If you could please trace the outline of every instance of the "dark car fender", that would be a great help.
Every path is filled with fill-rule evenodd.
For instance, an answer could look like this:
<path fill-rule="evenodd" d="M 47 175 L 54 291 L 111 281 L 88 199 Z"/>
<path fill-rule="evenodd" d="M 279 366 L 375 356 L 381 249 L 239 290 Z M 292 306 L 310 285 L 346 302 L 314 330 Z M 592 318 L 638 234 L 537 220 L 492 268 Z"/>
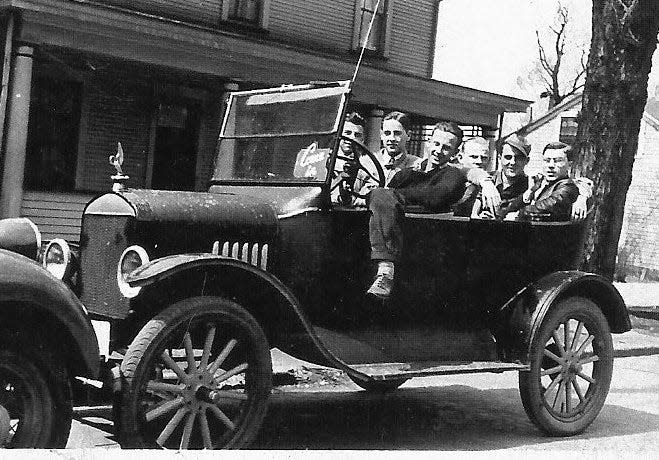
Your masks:
<path fill-rule="evenodd" d="M 500 350 L 506 359 L 526 361 L 530 344 L 551 307 L 564 298 L 571 296 L 580 296 L 592 300 L 602 311 L 613 333 L 623 333 L 631 330 L 631 324 L 626 306 L 620 294 L 612 284 L 600 275 L 578 271 L 561 271 L 552 273 L 529 285 L 519 292 L 496 313 L 494 335 L 500 345 Z"/>
<path fill-rule="evenodd" d="M 31 259 L 35 260 L 41 245 L 41 235 L 36 225 L 30 220 L 26 218 L 9 218 L 5 219 L 0 219 L 0 249 L 5 249 L 25 256 Z"/>
<path fill-rule="evenodd" d="M 46 328 L 56 328 L 60 338 L 64 337 L 64 343 L 59 342 L 62 361 L 66 361 L 73 375 L 96 378 L 99 370 L 99 351 L 95 333 L 83 305 L 69 288 L 34 261 L 16 253 L 0 249 L 0 328 L 10 328 L 8 332 L 18 332 L 23 327 L 32 333 L 39 333 L 39 326 Z M 40 320 L 44 320 L 40 324 L 29 315 L 34 315 Z M 32 337 L 31 341 L 37 341 L 40 337 Z M 3 336 L 0 340 L 12 340 Z"/>
<path fill-rule="evenodd" d="M 207 286 L 204 295 L 227 295 L 234 298 L 254 316 L 263 328 L 272 346 L 286 345 L 291 343 L 290 337 L 296 337 L 302 349 L 296 347 L 295 354 L 315 363 L 342 369 L 352 374 L 363 375 L 353 369 L 327 349 L 323 344 L 305 315 L 298 299 L 276 276 L 244 261 L 210 253 L 174 255 L 156 259 L 137 269 L 127 277 L 126 281 L 133 287 L 156 287 L 179 274 L 195 269 L 210 272 L 218 273 L 226 280 L 219 286 L 213 286 L 219 290 L 213 293 L 211 286 Z M 259 302 L 250 302 L 257 292 L 261 301 L 265 300 L 266 306 Z M 198 292 L 190 295 L 200 295 Z"/>

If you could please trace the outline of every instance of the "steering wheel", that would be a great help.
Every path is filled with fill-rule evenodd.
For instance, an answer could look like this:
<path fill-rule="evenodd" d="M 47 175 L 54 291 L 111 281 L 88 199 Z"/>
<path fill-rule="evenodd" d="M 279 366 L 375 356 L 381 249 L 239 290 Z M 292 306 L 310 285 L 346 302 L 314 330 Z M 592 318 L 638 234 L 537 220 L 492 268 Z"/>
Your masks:
<path fill-rule="evenodd" d="M 339 154 L 336 156 L 337 160 L 342 160 L 349 163 L 355 163 L 357 170 L 351 179 L 356 179 L 357 175 L 360 170 L 364 172 L 369 178 L 376 182 L 378 187 L 385 187 L 386 177 L 384 171 L 378 159 L 365 145 L 358 141 L 341 134 L 340 139 L 352 143 L 355 159 Z M 367 193 L 361 193 L 345 187 L 345 181 L 340 176 L 344 171 L 341 169 L 337 169 L 335 161 L 335 168 L 332 175 L 340 179 L 330 187 L 333 192 L 338 186 L 341 194 L 348 193 L 353 196 L 359 198 L 365 198 Z M 376 170 L 377 177 L 360 161 L 363 156 L 368 157 Z"/>

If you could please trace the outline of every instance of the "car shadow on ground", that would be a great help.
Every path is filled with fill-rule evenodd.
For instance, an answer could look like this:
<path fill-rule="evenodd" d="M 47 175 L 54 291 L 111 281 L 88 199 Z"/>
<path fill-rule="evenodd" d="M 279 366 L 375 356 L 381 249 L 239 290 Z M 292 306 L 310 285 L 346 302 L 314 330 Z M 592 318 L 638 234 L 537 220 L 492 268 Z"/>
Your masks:
<path fill-rule="evenodd" d="M 556 442 L 557 438 L 545 437 L 528 419 L 522 406 L 517 389 L 482 390 L 462 385 L 452 385 L 443 387 L 403 388 L 388 394 L 370 394 L 363 391 L 291 393 L 274 394 L 267 417 L 258 440 L 252 447 L 258 449 L 416 449 L 449 450 L 482 450 L 527 447 Z M 606 405 L 591 427 L 575 439 L 592 439 L 651 432 L 659 425 L 659 416 L 615 405 Z"/>
<path fill-rule="evenodd" d="M 378 394 L 349 390 L 344 382 L 340 387 L 329 385 L 327 390 L 296 391 L 295 386 L 282 387 L 284 391 L 275 390 L 263 428 L 252 449 L 373 449 L 484 450 L 518 448 L 532 448 L 558 442 L 566 438 L 553 438 L 545 436 L 529 421 L 524 411 L 516 388 L 483 390 L 463 385 L 402 388 L 390 393 Z M 588 440 L 647 433 L 658 431 L 659 415 L 636 410 L 613 404 L 606 404 L 597 418 L 585 433 L 569 439 Z M 81 426 L 77 431 L 77 439 L 70 440 L 70 447 L 86 448 L 116 445 L 110 407 L 77 412 L 74 417 Z M 628 394 L 635 389 L 625 389 L 623 393 Z"/>

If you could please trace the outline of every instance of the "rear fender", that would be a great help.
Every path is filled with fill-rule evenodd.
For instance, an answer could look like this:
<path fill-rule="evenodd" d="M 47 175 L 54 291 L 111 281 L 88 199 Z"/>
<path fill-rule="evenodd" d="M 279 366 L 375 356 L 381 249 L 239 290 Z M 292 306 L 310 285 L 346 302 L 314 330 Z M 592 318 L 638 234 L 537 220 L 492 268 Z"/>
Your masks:
<path fill-rule="evenodd" d="M 580 296 L 592 300 L 602 311 L 613 333 L 622 333 L 631 330 L 631 323 L 624 301 L 619 293 L 611 283 L 600 275 L 578 271 L 562 271 L 549 274 L 520 291 L 497 312 L 496 325 L 494 334 L 507 359 L 527 361 L 529 346 L 551 307 L 564 298 L 571 296 Z"/>
<path fill-rule="evenodd" d="M 0 326 L 10 327 L 10 332 L 19 332 L 23 326 L 28 333 L 34 333 L 41 326 L 46 327 L 45 332 L 54 331 L 65 340 L 62 359 L 67 361 L 73 375 L 77 375 L 94 378 L 98 375 L 99 365 L 99 351 L 95 333 L 83 305 L 68 287 L 32 260 L 10 251 L 0 250 L 0 322 Z M 37 321 L 25 321 L 23 317 L 29 314 L 36 315 Z M 36 341 L 40 337 L 34 337 L 30 340 Z"/>
<path fill-rule="evenodd" d="M 154 260 L 131 273 L 126 280 L 132 287 L 140 287 L 157 292 L 172 280 L 193 271 L 196 277 L 207 276 L 214 281 L 203 284 L 203 292 L 192 292 L 188 294 L 192 296 L 205 295 L 218 295 L 234 298 L 255 317 L 264 330 L 271 346 L 290 345 L 292 336 L 303 339 L 294 341 L 303 344 L 304 350 L 293 350 L 295 355 L 322 365 L 338 368 L 354 374 L 362 374 L 355 371 L 326 348 L 314 331 L 297 298 L 277 277 L 255 266 L 243 261 L 214 254 L 184 254 L 165 257 Z M 141 292 L 135 300 L 139 300 L 142 295 L 149 296 L 148 292 Z"/>

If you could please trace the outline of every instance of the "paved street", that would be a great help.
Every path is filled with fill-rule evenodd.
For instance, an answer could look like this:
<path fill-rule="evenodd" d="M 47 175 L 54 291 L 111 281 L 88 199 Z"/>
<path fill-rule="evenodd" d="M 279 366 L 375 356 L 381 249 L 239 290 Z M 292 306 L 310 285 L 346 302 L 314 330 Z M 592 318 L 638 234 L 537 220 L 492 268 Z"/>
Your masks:
<path fill-rule="evenodd" d="M 386 395 L 372 395 L 362 391 L 340 372 L 327 369 L 308 369 L 310 365 L 275 350 L 273 354 L 273 368 L 280 376 L 293 368 L 299 381 L 297 385 L 280 386 L 274 392 L 269 413 L 259 439 L 254 447 L 258 449 L 411 449 L 495 451 L 499 453 L 548 450 L 636 454 L 650 458 L 659 452 L 659 320 L 631 315 L 633 331 L 613 336 L 616 356 L 628 356 L 616 358 L 611 389 L 604 408 L 591 427 L 582 435 L 566 439 L 545 437 L 533 426 L 524 413 L 517 389 L 517 373 L 460 375 L 425 378 L 408 381 L 396 392 Z M 67 447 L 71 449 L 119 449 L 113 434 L 109 407 L 101 410 L 78 411 Z M 658 284 L 617 284 L 628 305 L 652 310 L 659 304 Z"/>
<path fill-rule="evenodd" d="M 260 449 L 412 449 L 497 451 L 556 450 L 640 453 L 659 452 L 659 355 L 621 358 L 616 359 L 612 387 L 604 409 L 591 427 L 582 435 L 566 439 L 545 437 L 538 432 L 526 417 L 518 395 L 516 373 L 437 377 L 408 381 L 396 392 L 383 396 L 366 394 L 340 374 L 330 372 L 316 383 L 280 387 L 273 396 L 271 408 L 260 438 L 254 447 Z M 75 421 L 68 448 L 118 448 L 112 434 L 108 409 L 92 415 L 81 416 Z"/>

